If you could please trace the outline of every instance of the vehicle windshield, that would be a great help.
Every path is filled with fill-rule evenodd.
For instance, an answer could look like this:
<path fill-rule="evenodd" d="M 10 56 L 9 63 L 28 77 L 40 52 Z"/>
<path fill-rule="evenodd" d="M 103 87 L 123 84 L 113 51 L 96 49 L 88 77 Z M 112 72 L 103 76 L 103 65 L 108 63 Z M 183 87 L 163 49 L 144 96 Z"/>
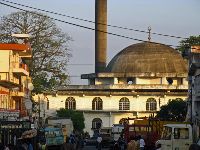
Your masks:
<path fill-rule="evenodd" d="M 62 136 L 62 135 L 61 131 L 57 130 L 48 130 L 50 131 L 45 131 L 45 134 L 46 138 L 51 138 L 55 137 Z"/>
<path fill-rule="evenodd" d="M 164 127 L 163 132 L 161 138 L 163 140 L 170 140 L 171 138 L 172 132 L 172 128 L 170 127 Z"/>

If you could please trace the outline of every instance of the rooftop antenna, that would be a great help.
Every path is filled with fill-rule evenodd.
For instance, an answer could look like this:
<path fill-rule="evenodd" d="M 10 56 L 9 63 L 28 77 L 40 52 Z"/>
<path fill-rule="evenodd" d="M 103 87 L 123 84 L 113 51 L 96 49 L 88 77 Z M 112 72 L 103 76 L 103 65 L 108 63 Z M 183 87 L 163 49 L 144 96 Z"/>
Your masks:
<path fill-rule="evenodd" d="M 150 43 L 151 39 L 151 26 L 149 26 L 148 29 L 148 40 Z"/>

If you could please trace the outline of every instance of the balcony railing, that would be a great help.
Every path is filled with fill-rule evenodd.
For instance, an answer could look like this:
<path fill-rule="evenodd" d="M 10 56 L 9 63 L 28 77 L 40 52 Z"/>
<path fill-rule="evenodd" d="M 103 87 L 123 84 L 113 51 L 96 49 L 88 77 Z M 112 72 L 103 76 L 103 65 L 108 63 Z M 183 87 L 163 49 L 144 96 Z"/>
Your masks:
<path fill-rule="evenodd" d="M 20 91 L 11 91 L 11 96 L 18 97 L 24 97 L 25 93 Z"/>
<path fill-rule="evenodd" d="M 13 73 L 15 73 L 21 75 L 28 76 L 29 74 L 29 70 L 27 65 L 22 63 L 14 62 L 13 63 Z"/>
<path fill-rule="evenodd" d="M 9 88 L 19 87 L 20 86 L 19 83 L 19 79 L 16 78 L 10 75 L 9 72 L 5 72 L 7 73 L 0 73 L 0 85 L 4 87 Z"/>

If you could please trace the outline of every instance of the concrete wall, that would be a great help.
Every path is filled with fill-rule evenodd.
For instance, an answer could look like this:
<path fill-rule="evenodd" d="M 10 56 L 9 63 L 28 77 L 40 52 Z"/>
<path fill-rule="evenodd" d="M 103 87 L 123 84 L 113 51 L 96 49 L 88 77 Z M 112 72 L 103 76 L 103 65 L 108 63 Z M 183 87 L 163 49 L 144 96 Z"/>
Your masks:
<path fill-rule="evenodd" d="M 0 72 L 9 72 L 9 53 L 12 51 L 6 50 L 2 50 L 4 51 L 0 50 L 0 64 L 1 68 L 0 66 Z"/>
<path fill-rule="evenodd" d="M 95 85 L 104 84 L 114 84 L 114 79 L 112 78 L 96 78 L 95 81 Z"/>
<path fill-rule="evenodd" d="M 46 117 L 49 116 L 55 116 L 56 114 L 56 110 L 60 109 L 61 108 L 65 108 L 65 102 L 68 97 L 72 97 L 75 98 L 76 102 L 76 110 L 81 110 L 84 112 L 85 122 L 85 127 L 86 125 L 85 131 L 88 131 L 92 136 L 93 134 L 93 130 L 91 130 L 92 126 L 92 120 L 95 118 L 99 118 L 101 119 L 103 123 L 103 127 L 111 127 L 113 123 L 114 124 L 120 123 L 119 122 L 119 120 L 123 118 L 131 117 L 132 118 L 137 116 L 140 117 L 148 116 L 153 113 L 150 113 L 146 112 L 146 102 L 148 98 L 155 98 L 157 103 L 157 111 L 161 110 L 160 109 L 159 105 L 161 106 L 166 104 L 170 100 L 168 99 L 182 98 L 184 101 L 186 97 L 182 96 L 166 96 L 161 97 L 149 95 L 150 96 L 144 96 L 140 95 L 134 96 L 126 96 L 126 98 L 128 98 L 130 102 L 130 110 L 131 112 L 126 111 L 126 112 L 119 111 L 119 100 L 124 96 L 96 96 L 101 98 L 103 102 L 103 111 L 100 110 L 96 111 L 92 110 L 92 100 L 96 97 L 94 96 L 87 96 L 59 95 L 55 96 L 47 95 L 47 97 L 49 101 L 49 110 L 45 110 L 45 113 Z"/>
<path fill-rule="evenodd" d="M 129 79 L 133 81 L 132 84 L 143 84 L 147 85 L 156 84 L 169 85 L 169 84 L 166 77 L 152 78 L 141 78 L 137 77 L 139 78 L 132 77 L 132 78 L 95 78 L 95 83 L 96 85 L 105 84 L 103 85 L 108 84 L 106 85 L 111 84 L 116 84 L 114 85 L 121 84 L 129 84 L 128 81 L 128 79 Z M 172 78 L 173 82 L 172 85 L 188 85 L 188 83 L 187 78 Z M 91 83 L 92 82 L 89 82 L 89 86 Z"/>
<path fill-rule="evenodd" d="M 136 84 L 161 84 L 161 78 L 137 78 L 136 80 Z"/>

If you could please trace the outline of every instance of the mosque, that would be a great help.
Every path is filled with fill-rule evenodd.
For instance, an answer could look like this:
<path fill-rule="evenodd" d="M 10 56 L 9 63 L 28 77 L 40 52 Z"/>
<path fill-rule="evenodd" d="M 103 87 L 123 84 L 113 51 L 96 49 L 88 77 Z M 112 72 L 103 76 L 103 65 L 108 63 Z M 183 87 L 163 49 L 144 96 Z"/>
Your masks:
<path fill-rule="evenodd" d="M 95 73 L 81 75 L 81 79 L 88 79 L 88 85 L 70 85 L 65 87 L 61 87 L 54 93 L 50 93 L 46 95 L 47 105 L 45 108 L 45 117 L 56 115 L 56 110 L 62 108 L 71 109 L 77 111 L 83 112 L 85 119 L 85 129 L 91 136 L 97 132 L 100 127 L 112 127 L 113 124 L 117 124 L 123 121 L 123 119 L 129 117 L 131 118 L 148 116 L 159 111 L 161 106 L 167 104 L 169 100 L 175 99 L 179 98 L 185 100 L 187 97 L 188 84 L 187 77 L 188 72 L 187 63 L 182 57 L 180 53 L 174 49 L 166 45 L 160 43 L 146 42 L 139 43 L 128 46 L 115 55 L 107 65 L 106 60 L 107 34 L 106 36 L 107 26 L 105 25 L 107 22 L 107 0 L 96 0 L 95 19 L 96 24 L 95 27 Z"/>

